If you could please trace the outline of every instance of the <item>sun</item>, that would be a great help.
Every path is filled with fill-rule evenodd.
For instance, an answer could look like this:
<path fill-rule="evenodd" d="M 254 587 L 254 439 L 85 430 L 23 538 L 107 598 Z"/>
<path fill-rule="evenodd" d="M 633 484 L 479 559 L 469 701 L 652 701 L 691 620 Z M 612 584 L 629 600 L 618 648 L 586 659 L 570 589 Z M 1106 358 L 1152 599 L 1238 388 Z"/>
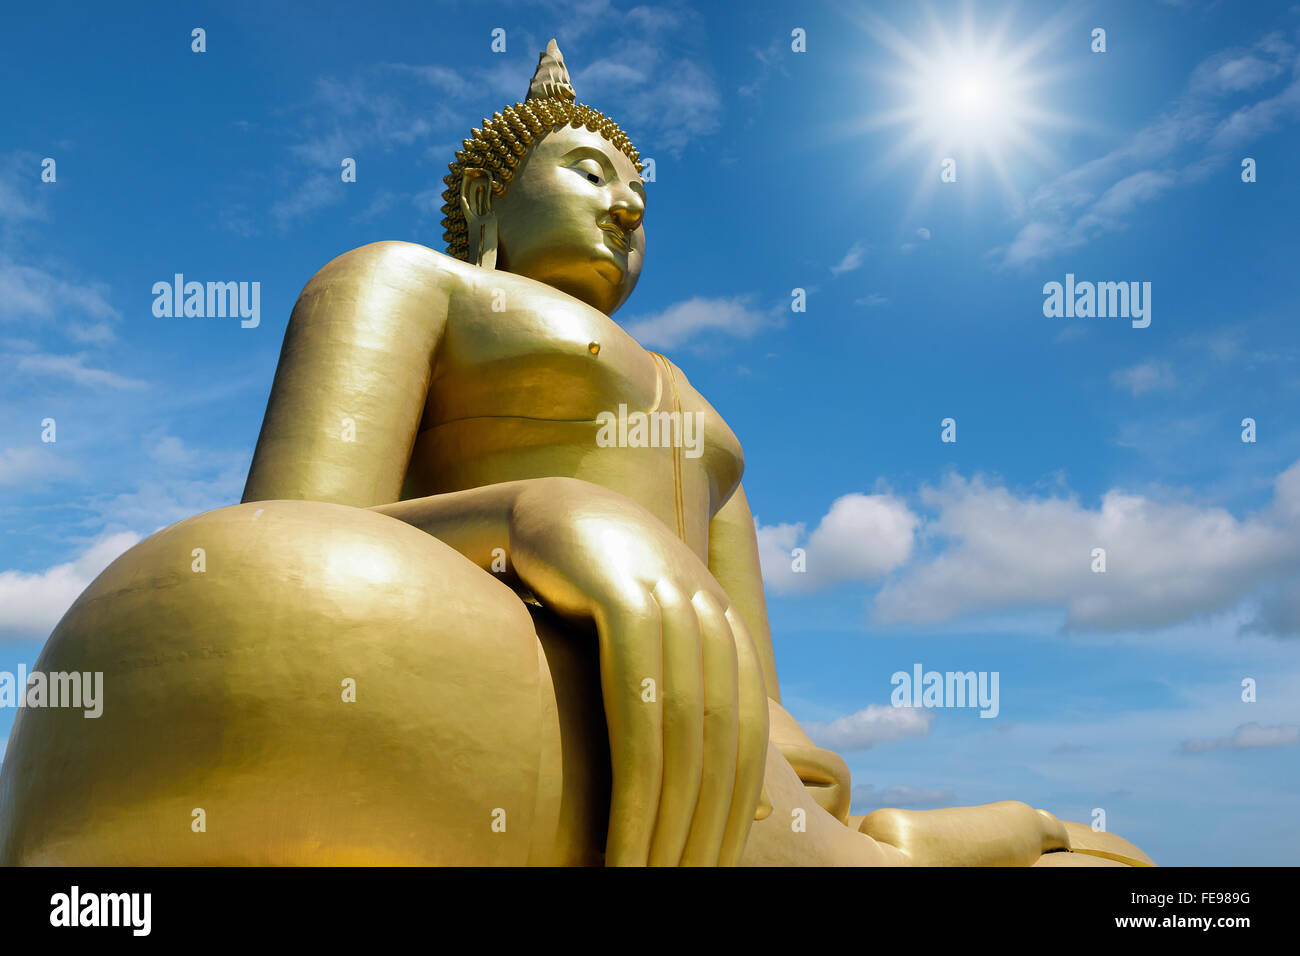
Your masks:
<path fill-rule="evenodd" d="M 917 145 L 929 145 L 937 151 L 976 153 L 982 158 L 1003 161 L 1011 149 L 1040 149 L 1032 134 L 1044 111 L 1033 100 L 1034 75 L 1016 68 L 1016 62 L 997 49 L 958 50 L 941 41 L 939 53 L 894 74 L 894 85 L 903 91 L 903 102 L 891 115 Z"/>
<path fill-rule="evenodd" d="M 1014 201 L 1020 198 L 1013 171 L 1027 161 L 1036 165 L 1050 162 L 1052 133 L 1078 125 L 1071 116 L 1051 109 L 1046 97 L 1067 72 L 1058 64 L 1043 64 L 1045 52 L 1069 24 L 1062 14 L 1022 38 L 1012 39 L 1009 8 L 1000 21 L 986 27 L 976 22 L 969 3 L 958 14 L 944 17 L 926 8 L 923 36 L 908 36 L 880 18 L 868 13 L 860 25 L 894 59 L 873 66 L 867 79 L 879 108 L 856 122 L 861 131 L 887 132 L 895 140 L 881 160 L 891 166 L 905 161 L 922 165 L 922 182 L 939 183 L 939 162 L 953 161 L 960 182 L 992 178 Z"/>

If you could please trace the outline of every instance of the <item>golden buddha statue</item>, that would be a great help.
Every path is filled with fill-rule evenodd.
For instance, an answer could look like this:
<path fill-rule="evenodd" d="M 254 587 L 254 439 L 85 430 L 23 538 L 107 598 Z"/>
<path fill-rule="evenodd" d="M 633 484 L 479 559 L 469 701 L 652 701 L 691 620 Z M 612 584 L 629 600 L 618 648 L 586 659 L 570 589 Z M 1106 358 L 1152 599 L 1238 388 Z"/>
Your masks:
<path fill-rule="evenodd" d="M 74 710 L 22 709 L 16 718 L 0 778 L 0 863 L 75 864 L 1150 864 L 1136 846 L 1016 802 L 932 811 L 880 810 L 864 818 L 849 815 L 850 777 L 842 758 L 815 745 L 781 706 L 752 517 L 741 486 L 742 448 L 723 420 L 667 357 L 644 349 L 610 317 L 631 294 L 643 265 L 646 196 L 637 153 L 614 121 L 577 102 L 559 50 L 551 40 L 525 98 L 474 129 L 445 176 L 447 255 L 405 241 L 370 244 L 333 259 L 304 288 L 288 327 L 242 502 L 162 529 L 121 556 L 89 586 L 54 629 L 35 670 L 104 672 L 105 704 L 99 720 Z M 675 443 L 598 442 L 599 417 L 618 408 L 696 416 L 704 439 L 694 455 Z"/>

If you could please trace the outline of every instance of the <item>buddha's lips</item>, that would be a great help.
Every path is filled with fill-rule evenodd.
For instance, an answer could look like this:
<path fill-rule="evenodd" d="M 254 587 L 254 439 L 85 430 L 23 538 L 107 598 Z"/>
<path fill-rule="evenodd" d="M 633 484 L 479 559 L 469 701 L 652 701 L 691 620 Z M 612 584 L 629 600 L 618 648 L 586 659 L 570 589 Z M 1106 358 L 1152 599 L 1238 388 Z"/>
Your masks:
<path fill-rule="evenodd" d="M 627 234 L 620 228 L 617 225 L 601 223 L 600 228 L 605 231 L 613 237 L 616 245 L 623 251 L 628 251 L 629 245 Z"/>

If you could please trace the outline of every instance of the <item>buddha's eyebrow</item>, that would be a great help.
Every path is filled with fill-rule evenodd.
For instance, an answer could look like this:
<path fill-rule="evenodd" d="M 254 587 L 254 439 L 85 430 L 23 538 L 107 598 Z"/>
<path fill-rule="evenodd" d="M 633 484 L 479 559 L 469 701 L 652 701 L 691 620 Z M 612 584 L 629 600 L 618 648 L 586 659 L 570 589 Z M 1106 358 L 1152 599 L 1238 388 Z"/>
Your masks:
<path fill-rule="evenodd" d="M 599 162 L 606 175 L 607 179 L 613 180 L 617 179 L 617 172 L 607 154 L 596 148 L 584 145 L 575 147 L 563 156 L 561 162 L 570 163 L 579 158 L 590 158 Z"/>

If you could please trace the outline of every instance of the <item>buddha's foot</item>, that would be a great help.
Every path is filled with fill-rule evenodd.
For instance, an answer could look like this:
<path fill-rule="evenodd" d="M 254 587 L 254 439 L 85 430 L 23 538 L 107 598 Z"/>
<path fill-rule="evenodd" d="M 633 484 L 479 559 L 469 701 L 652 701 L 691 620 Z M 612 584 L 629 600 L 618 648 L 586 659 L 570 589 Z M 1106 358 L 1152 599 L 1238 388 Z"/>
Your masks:
<path fill-rule="evenodd" d="M 764 802 L 753 826 L 743 862 L 752 865 L 879 865 L 914 866 L 1155 865 L 1141 850 L 1114 834 L 1093 832 L 1089 827 L 1059 820 L 1051 814 L 1016 801 L 929 811 L 882 809 L 866 816 L 847 816 L 847 825 L 823 808 L 815 790 L 810 791 L 773 745 L 769 750 Z"/>

